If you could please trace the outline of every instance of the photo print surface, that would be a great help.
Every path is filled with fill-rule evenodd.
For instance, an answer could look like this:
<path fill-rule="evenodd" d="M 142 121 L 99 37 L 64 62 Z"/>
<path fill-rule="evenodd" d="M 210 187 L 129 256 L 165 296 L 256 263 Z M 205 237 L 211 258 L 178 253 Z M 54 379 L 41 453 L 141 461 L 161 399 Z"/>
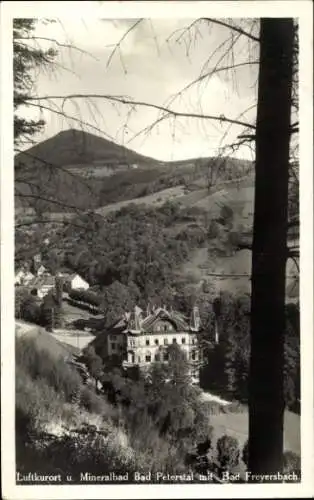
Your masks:
<path fill-rule="evenodd" d="M 301 405 L 300 250 L 300 178 L 301 174 L 299 125 L 301 29 L 299 16 L 207 16 L 206 10 L 177 17 L 165 8 L 165 16 L 142 14 L 140 7 L 137 15 L 97 17 L 36 15 L 12 18 L 14 135 L 14 413 L 15 487 L 122 487 L 127 498 L 128 489 L 167 486 L 213 487 L 265 485 L 292 488 L 302 485 L 301 442 Z"/>

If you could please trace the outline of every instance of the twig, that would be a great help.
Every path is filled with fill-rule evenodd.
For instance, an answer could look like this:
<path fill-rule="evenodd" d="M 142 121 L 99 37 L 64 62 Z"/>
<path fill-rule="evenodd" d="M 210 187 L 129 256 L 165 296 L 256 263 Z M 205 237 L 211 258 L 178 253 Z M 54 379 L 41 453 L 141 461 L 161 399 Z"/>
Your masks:
<path fill-rule="evenodd" d="M 211 18 L 201 18 L 201 20 L 203 20 L 216 24 L 223 26 L 236 32 L 249 38 L 254 41 L 259 42 L 260 42 L 260 39 L 242 29 L 242 28 L 227 23 L 220 20 L 215 19 Z"/>

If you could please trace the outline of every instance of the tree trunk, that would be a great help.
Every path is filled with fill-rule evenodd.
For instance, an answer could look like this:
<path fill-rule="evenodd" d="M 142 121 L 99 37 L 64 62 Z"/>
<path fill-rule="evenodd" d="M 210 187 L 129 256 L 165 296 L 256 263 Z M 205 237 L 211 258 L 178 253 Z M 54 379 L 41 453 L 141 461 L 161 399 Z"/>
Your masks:
<path fill-rule="evenodd" d="M 292 72 L 293 20 L 288 18 L 278 19 L 261 19 L 260 46 L 260 55 L 256 139 L 256 168 L 252 268 L 251 325 L 251 350 L 249 388 L 249 463 L 248 470 L 253 473 L 269 473 L 282 471 L 284 406 L 283 381 L 285 314 L 285 282 L 287 231 L 288 185 Z"/>

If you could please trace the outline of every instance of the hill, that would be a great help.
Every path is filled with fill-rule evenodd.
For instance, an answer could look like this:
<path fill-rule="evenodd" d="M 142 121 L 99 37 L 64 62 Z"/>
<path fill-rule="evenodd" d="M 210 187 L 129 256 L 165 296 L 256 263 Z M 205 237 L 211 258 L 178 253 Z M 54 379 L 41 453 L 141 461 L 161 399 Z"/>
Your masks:
<path fill-rule="evenodd" d="M 15 201 L 17 211 L 29 206 L 36 212 L 46 212 L 75 211 L 75 209 L 87 210 L 99 206 L 99 192 L 102 187 L 98 180 L 99 176 L 106 177 L 115 172 L 141 166 L 158 166 L 157 160 L 142 156 L 124 147 L 102 138 L 82 131 L 71 129 L 60 133 L 15 156 Z M 93 177 L 95 170 L 97 175 Z"/>
<path fill-rule="evenodd" d="M 53 166 L 72 167 L 77 166 L 86 169 L 93 164 L 97 165 L 108 164 L 108 166 L 114 166 L 122 164 L 126 167 L 136 164 L 142 164 L 149 165 L 154 163 L 158 164 L 157 160 L 141 155 L 125 147 L 103 138 L 81 130 L 71 129 L 59 133 L 52 137 L 32 147 L 26 151 L 18 154 L 16 158 L 16 167 L 22 164 L 28 165 L 32 160 L 36 160 L 40 161 L 44 164 L 52 162 Z"/>
<path fill-rule="evenodd" d="M 36 347 L 39 351 L 43 350 L 48 351 L 50 356 L 54 358 L 67 358 L 73 355 L 79 353 L 79 349 L 71 345 L 69 345 L 56 339 L 53 335 L 49 333 L 43 328 L 34 324 L 23 322 L 25 321 L 18 320 L 15 327 L 16 331 L 16 338 L 31 339 Z"/>
<path fill-rule="evenodd" d="M 152 194 L 165 189 L 183 185 L 189 190 L 208 188 L 210 183 L 216 186 L 221 182 L 228 181 L 246 176 L 252 169 L 251 163 L 230 158 L 198 158 L 173 162 L 160 162 L 155 159 L 140 155 L 131 150 L 107 140 L 82 131 L 67 130 L 15 156 L 15 191 L 16 213 L 21 213 L 27 208 L 31 208 L 33 213 L 51 213 L 74 212 L 78 210 L 87 210 Z"/>

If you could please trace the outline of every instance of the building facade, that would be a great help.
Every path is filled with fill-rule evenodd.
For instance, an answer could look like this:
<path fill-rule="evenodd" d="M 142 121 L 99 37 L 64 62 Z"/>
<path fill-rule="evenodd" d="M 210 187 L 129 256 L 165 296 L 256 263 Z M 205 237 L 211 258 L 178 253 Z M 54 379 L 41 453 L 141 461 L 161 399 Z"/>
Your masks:
<path fill-rule="evenodd" d="M 106 334 L 106 354 L 110 357 L 120 358 L 122 366 L 126 368 L 138 367 L 145 370 L 154 362 L 167 362 L 169 358 L 168 346 L 175 344 L 184 352 L 191 369 L 192 380 L 197 384 L 199 377 L 200 350 L 199 341 L 200 322 L 198 309 L 194 308 L 190 321 L 183 317 L 180 313 L 168 310 L 164 307 L 145 314 L 140 308 L 136 307 L 133 313 L 126 313 Z M 100 347 L 101 335 L 95 341 L 95 350 Z"/>

